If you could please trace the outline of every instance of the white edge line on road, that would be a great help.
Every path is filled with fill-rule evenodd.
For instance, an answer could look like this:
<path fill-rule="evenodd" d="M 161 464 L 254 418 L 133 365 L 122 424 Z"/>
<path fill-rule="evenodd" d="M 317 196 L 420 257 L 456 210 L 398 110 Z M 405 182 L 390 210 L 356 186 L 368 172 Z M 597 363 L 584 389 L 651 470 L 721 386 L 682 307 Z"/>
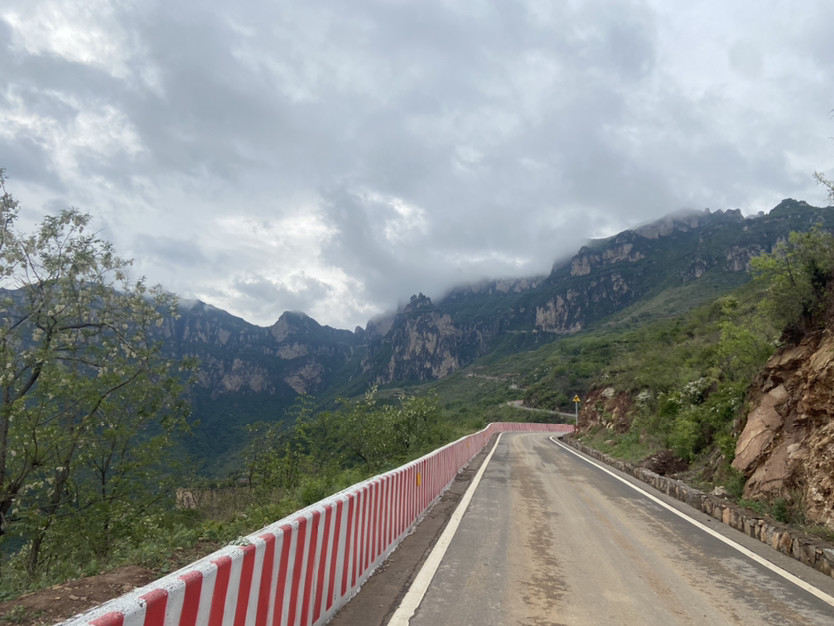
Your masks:
<path fill-rule="evenodd" d="M 829 605 L 834 606 L 834 598 L 810 584 L 748 549 L 664 502 L 655 496 L 626 480 L 600 464 L 580 454 L 565 444 L 554 439 L 551 435 L 550 440 L 557 445 L 588 463 L 595 466 L 656 503 L 683 519 L 775 573 L 818 598 Z"/>
<path fill-rule="evenodd" d="M 500 433 L 492 449 L 488 454 L 451 517 L 444 530 L 394 614 L 388 622 L 388 626 L 407 626 L 411 618 L 419 606 L 458 528 L 484 472 L 490 461 L 499 443 L 502 433 Z"/>

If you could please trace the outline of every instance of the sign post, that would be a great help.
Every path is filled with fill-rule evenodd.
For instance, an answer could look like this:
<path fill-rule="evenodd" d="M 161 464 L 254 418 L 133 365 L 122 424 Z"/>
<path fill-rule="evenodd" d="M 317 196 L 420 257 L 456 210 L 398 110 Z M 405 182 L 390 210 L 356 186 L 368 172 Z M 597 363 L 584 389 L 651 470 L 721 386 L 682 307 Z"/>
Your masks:
<path fill-rule="evenodd" d="M 580 401 L 581 401 L 579 395 L 578 397 L 578 394 L 574 396 L 573 400 L 575 404 L 575 430 L 578 430 L 578 409 Z"/>

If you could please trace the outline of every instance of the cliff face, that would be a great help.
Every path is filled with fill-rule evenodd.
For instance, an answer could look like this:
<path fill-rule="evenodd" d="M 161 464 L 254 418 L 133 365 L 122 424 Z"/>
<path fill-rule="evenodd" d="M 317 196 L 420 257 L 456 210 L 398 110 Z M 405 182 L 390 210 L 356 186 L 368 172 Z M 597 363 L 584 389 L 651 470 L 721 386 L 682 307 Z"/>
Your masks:
<path fill-rule="evenodd" d="M 620 263 L 634 263 L 644 259 L 646 255 L 639 247 L 635 248 L 635 244 L 639 244 L 640 235 L 634 231 L 627 231 L 613 238 L 608 246 L 600 250 L 595 251 L 586 246 L 582 247 L 570 262 L 570 276 L 584 276 L 589 274 L 594 270 L 598 270 L 603 267 Z"/>
<path fill-rule="evenodd" d="M 834 332 L 827 330 L 807 337 L 799 345 L 782 350 L 773 356 L 754 385 L 751 395 L 752 410 L 747 417 L 738 440 L 733 466 L 747 477 L 744 498 L 757 499 L 783 498 L 795 502 L 803 502 L 809 520 L 834 530 Z"/>
<path fill-rule="evenodd" d="M 305 393 L 318 393 L 333 381 L 333 377 L 352 356 L 357 339 L 354 333 L 323 327 L 304 314 L 287 312 L 270 328 L 261 328 L 200 302 L 184 304 L 179 319 L 170 321 L 165 330 L 170 348 L 177 354 L 195 356 L 200 360 L 197 384 L 215 399 L 223 396 L 244 393 L 290 396 Z"/>
<path fill-rule="evenodd" d="M 384 384 L 400 380 L 424 380 L 443 377 L 489 352 L 502 338 L 514 333 L 518 345 L 533 345 L 559 334 L 572 334 L 659 292 L 698 281 L 713 280 L 709 297 L 714 298 L 718 289 L 729 290 L 746 280 L 750 259 L 771 247 L 792 230 L 806 228 L 816 220 L 828 218 L 826 213 L 802 203 L 786 199 L 769 214 L 746 219 L 737 211 L 687 211 L 584 246 L 571 258 L 555 265 L 547 277 L 489 281 L 457 288 L 435 303 L 421 294 L 397 312 L 372 321 L 353 332 L 324 327 L 302 313 L 284 313 L 271 328 L 259 328 L 203 303 L 183 305 L 182 317 L 165 328 L 174 353 L 196 355 L 202 363 L 198 383 L 215 398 L 248 392 L 289 397 L 302 393 L 317 394 L 353 380 Z"/>
<path fill-rule="evenodd" d="M 533 323 L 538 331 L 554 333 L 573 333 L 602 318 L 623 309 L 664 288 L 678 286 L 701 279 L 708 275 L 738 275 L 737 284 L 746 275 L 750 259 L 770 247 L 776 242 L 765 229 L 767 218 L 745 219 L 738 210 L 711 212 L 682 212 L 652 223 L 582 247 L 569 262 L 554 266 L 542 292 L 546 297 L 536 304 Z"/>
<path fill-rule="evenodd" d="M 463 332 L 455 326 L 450 315 L 437 309 L 427 297 L 422 294 L 412 297 L 410 303 L 388 323 L 384 324 L 385 334 L 375 334 L 375 340 L 368 345 L 368 355 L 363 361 L 363 369 L 376 383 L 383 384 L 399 380 L 407 381 L 436 379 L 448 375 L 461 366 L 459 350 Z"/>
<path fill-rule="evenodd" d="M 535 308 L 535 328 L 539 331 L 561 334 L 575 333 L 581 330 L 589 323 L 604 316 L 606 312 L 622 309 L 634 302 L 638 294 L 632 282 L 619 271 L 610 271 L 587 277 L 582 287 L 569 287 L 554 296 Z"/>

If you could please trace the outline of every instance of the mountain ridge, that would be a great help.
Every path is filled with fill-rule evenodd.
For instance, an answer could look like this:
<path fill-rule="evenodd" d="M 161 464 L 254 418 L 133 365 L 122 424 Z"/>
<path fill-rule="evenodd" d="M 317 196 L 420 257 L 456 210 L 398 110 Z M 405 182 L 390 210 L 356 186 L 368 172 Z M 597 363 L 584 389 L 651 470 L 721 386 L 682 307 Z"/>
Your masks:
<path fill-rule="evenodd" d="M 677 213 L 606 238 L 590 241 L 569 258 L 555 263 L 548 276 L 489 280 L 453 288 L 435 302 L 423 294 L 413 295 L 407 304 L 352 331 L 323 326 L 303 312 L 284 312 L 272 326 L 261 328 L 205 303 L 191 303 L 166 325 L 168 348 L 177 356 L 196 356 L 202 363 L 194 396 L 195 415 L 211 435 L 226 440 L 246 424 L 258 420 L 279 420 L 298 395 L 307 394 L 323 399 L 361 394 L 373 385 L 414 384 L 444 377 L 497 350 L 524 350 L 588 329 L 664 292 L 687 294 L 670 300 L 663 312 L 642 311 L 637 318 L 644 321 L 651 315 L 671 315 L 727 292 L 747 282 L 750 258 L 770 250 L 792 230 L 806 230 L 817 222 L 834 229 L 834 211 L 787 198 L 768 213 L 745 218 L 738 210 Z M 219 452 L 217 444 L 202 446 Z"/>

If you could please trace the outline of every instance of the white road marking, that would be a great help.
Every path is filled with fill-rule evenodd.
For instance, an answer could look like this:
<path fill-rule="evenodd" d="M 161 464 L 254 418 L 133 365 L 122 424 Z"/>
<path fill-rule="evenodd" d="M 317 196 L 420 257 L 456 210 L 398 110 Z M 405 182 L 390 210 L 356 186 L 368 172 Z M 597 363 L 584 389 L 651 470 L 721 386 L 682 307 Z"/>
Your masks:
<path fill-rule="evenodd" d="M 600 469 L 651 500 L 683 519 L 775 573 L 821 600 L 834 607 L 834 597 L 829 595 L 762 557 L 666 503 L 653 495 L 619 476 L 602 465 L 580 454 L 565 444 L 552 437 L 548 438 L 554 443 L 588 463 Z"/>
<path fill-rule="evenodd" d="M 444 530 L 401 603 L 389 621 L 387 626 L 407 626 L 422 600 L 458 528 L 484 472 L 492 457 L 500 441 L 502 433 L 500 433 L 495 443 L 451 517 Z"/>

